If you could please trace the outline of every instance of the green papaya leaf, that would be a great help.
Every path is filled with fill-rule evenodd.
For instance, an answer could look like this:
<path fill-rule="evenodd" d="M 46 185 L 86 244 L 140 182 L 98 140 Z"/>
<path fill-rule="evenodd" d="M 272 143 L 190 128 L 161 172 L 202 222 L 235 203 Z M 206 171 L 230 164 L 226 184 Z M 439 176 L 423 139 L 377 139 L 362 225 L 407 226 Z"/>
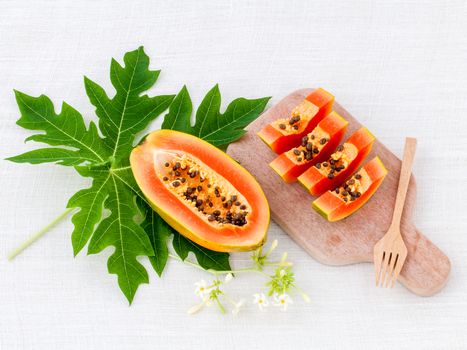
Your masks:
<path fill-rule="evenodd" d="M 237 140 L 245 134 L 244 128 L 258 117 L 264 110 L 270 98 L 266 97 L 257 99 L 250 99 L 240 98 L 236 99 L 230 103 L 224 113 L 220 113 L 221 101 L 221 96 L 218 85 L 215 85 L 206 95 L 202 101 L 196 113 L 195 125 L 191 126 L 192 103 L 186 87 L 184 86 L 172 103 L 162 125 L 162 129 L 173 129 L 185 132 L 196 136 L 220 148 L 224 148 L 229 144 Z"/>
<path fill-rule="evenodd" d="M 99 129 L 93 121 L 87 127 L 82 115 L 68 104 L 63 103 L 59 114 L 55 111 L 52 101 L 46 96 L 33 97 L 15 90 L 16 98 L 21 115 L 16 124 L 26 129 L 39 132 L 25 139 L 47 144 L 52 147 L 40 148 L 7 159 L 15 162 L 36 164 L 49 162 L 67 166 L 74 166 L 80 176 L 92 178 L 92 185 L 75 193 L 69 200 L 67 207 L 77 209 L 72 218 L 74 229 L 72 235 L 73 253 L 77 254 L 87 245 L 88 254 L 96 254 L 111 246 L 113 251 L 108 260 L 108 272 L 117 275 L 120 288 L 131 304 L 140 284 L 149 282 L 147 271 L 137 258 L 146 255 L 159 276 L 163 273 L 169 255 L 168 240 L 173 235 L 173 248 L 183 260 L 191 251 L 204 269 L 229 270 L 229 255 L 209 250 L 199 246 L 177 233 L 151 208 L 135 182 L 129 163 L 129 155 L 134 145 L 138 143 L 136 136 L 169 107 L 161 127 L 194 134 L 218 146 L 224 146 L 245 134 L 243 128 L 262 112 L 269 98 L 253 100 L 236 99 L 228 106 L 224 114 L 220 113 L 220 93 L 217 85 L 206 95 L 197 112 L 195 125 L 191 127 L 190 120 L 193 106 L 186 86 L 176 95 L 148 96 L 147 92 L 156 82 L 160 72 L 149 70 L 149 58 L 141 47 L 125 54 L 122 65 L 113 58 L 110 67 L 110 80 L 115 91 L 112 97 L 98 84 L 86 77 L 84 81 L 86 92 L 96 111 Z"/>

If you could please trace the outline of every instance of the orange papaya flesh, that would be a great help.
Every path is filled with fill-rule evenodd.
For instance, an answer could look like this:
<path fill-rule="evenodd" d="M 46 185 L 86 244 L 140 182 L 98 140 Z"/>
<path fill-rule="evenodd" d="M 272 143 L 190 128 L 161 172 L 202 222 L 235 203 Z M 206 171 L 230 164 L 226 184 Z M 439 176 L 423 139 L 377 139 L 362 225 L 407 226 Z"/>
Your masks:
<path fill-rule="evenodd" d="M 298 176 L 310 167 L 319 162 L 325 161 L 343 139 L 348 122 L 337 113 L 333 111 L 321 121 L 313 131 L 302 138 L 300 146 L 294 148 L 288 151 L 283 153 L 273 160 L 269 165 L 281 176 L 284 181 L 288 183 L 296 181 Z"/>
<path fill-rule="evenodd" d="M 350 137 L 343 145 L 339 146 L 335 152 L 324 162 L 315 164 L 298 177 L 298 181 L 314 196 L 318 196 L 325 192 L 338 186 L 348 178 L 361 164 L 371 150 L 375 138 L 364 126 L 353 134 Z"/>
<path fill-rule="evenodd" d="M 225 153 L 208 143 L 194 136 L 171 130 L 158 130 L 148 135 L 144 142 L 133 150 L 130 157 L 131 167 L 136 181 L 153 209 L 173 228 L 189 239 L 209 249 L 224 252 L 253 250 L 262 245 L 265 240 L 270 218 L 268 202 L 260 186 L 253 176 Z"/>
<path fill-rule="evenodd" d="M 275 153 L 280 154 L 289 150 L 300 143 L 301 138 L 311 132 L 324 117 L 331 112 L 334 100 L 334 96 L 323 89 L 319 88 L 310 93 L 301 103 L 292 110 L 291 117 L 279 119 L 263 127 L 258 133 L 259 136 Z"/>
<path fill-rule="evenodd" d="M 381 184 L 387 174 L 387 170 L 378 156 L 367 163 L 356 173 L 342 185 L 333 190 L 327 191 L 312 203 L 312 207 L 320 214 L 329 221 L 337 221 L 343 219 L 355 212 L 369 200 Z"/>

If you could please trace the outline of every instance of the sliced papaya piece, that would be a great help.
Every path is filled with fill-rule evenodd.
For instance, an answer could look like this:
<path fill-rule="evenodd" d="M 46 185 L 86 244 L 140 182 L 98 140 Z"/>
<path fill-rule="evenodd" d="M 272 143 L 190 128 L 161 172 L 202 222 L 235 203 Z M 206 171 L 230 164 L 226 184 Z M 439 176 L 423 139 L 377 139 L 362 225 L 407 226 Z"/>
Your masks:
<path fill-rule="evenodd" d="M 383 181 L 388 171 L 378 156 L 367 163 L 357 172 L 341 186 L 326 192 L 313 202 L 312 206 L 316 211 L 329 221 L 338 221 L 350 215 L 356 211 L 367 202 L 376 191 Z"/>
<path fill-rule="evenodd" d="M 283 153 L 273 160 L 269 165 L 281 176 L 284 181 L 288 183 L 296 181 L 298 176 L 310 167 L 317 163 L 327 159 L 340 143 L 345 133 L 348 123 L 345 119 L 340 116 L 337 112 L 334 111 L 329 114 L 307 135 L 302 138 L 300 146 L 294 148 L 288 151 Z"/>
<path fill-rule="evenodd" d="M 289 150 L 293 147 L 299 145 L 302 137 L 311 132 L 324 117 L 331 112 L 334 100 L 334 96 L 323 89 L 319 88 L 310 93 L 301 103 L 292 110 L 290 117 L 278 119 L 262 128 L 258 133 L 259 137 L 275 152 L 279 154 Z"/>
<path fill-rule="evenodd" d="M 130 157 L 131 167 L 136 181 L 152 207 L 169 225 L 189 239 L 208 249 L 225 252 L 252 250 L 262 245 L 265 240 L 270 218 L 268 202 L 260 186 L 253 176 L 234 160 L 217 148 L 194 136 L 171 130 L 161 130 L 150 133 L 144 142 L 133 150 Z"/>
<path fill-rule="evenodd" d="M 324 162 L 315 164 L 298 177 L 298 181 L 314 196 L 318 196 L 325 192 L 338 186 L 348 178 L 362 163 L 370 151 L 375 140 L 374 136 L 364 127 L 363 127 L 350 136 L 350 137 L 344 144 L 339 146 L 335 152 Z"/>

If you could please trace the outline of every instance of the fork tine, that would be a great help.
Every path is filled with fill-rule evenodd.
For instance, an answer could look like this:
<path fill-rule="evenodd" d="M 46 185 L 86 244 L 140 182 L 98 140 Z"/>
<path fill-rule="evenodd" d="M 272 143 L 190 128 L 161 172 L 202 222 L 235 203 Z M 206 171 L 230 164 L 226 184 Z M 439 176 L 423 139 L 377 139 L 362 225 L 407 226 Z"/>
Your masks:
<path fill-rule="evenodd" d="M 380 285 L 379 284 L 381 273 L 381 268 L 385 260 L 385 254 L 383 251 L 382 255 L 379 255 L 374 257 L 375 265 L 375 272 L 376 286 Z"/>
<path fill-rule="evenodd" d="M 398 260 L 399 254 L 394 253 L 395 257 L 392 264 L 389 264 L 388 276 L 387 276 L 385 288 L 389 288 L 391 280 L 392 280 L 396 265 Z"/>
<path fill-rule="evenodd" d="M 394 288 L 393 287 L 401 271 L 405 259 L 399 259 L 396 261 L 396 265 L 394 270 L 393 279 L 392 277 L 390 288 Z M 399 258 L 399 255 L 398 256 Z"/>
<path fill-rule="evenodd" d="M 387 269 L 390 265 L 392 256 L 392 253 L 390 252 L 385 252 L 386 256 L 388 256 L 387 262 L 383 265 L 383 270 L 381 278 L 382 276 L 382 278 L 380 286 L 383 287 L 384 287 L 385 281 L 387 277 Z"/>

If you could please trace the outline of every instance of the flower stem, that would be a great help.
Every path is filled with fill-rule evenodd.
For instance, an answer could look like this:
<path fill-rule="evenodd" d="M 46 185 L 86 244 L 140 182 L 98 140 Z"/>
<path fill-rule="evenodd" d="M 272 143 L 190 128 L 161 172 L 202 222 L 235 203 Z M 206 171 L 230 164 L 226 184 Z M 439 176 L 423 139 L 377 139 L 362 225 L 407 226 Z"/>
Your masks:
<path fill-rule="evenodd" d="M 256 268 L 242 268 L 244 269 L 230 270 L 217 271 L 215 270 L 204 270 L 206 271 L 213 274 L 222 274 L 233 273 L 231 274 L 250 272 L 254 272 L 258 273 L 265 274 L 265 273 L 261 271 Z"/>
<path fill-rule="evenodd" d="M 52 228 L 57 224 L 63 220 L 69 213 L 76 208 L 68 208 L 52 221 L 40 230 L 33 235 L 10 253 L 7 258 L 10 262 L 12 260 L 23 251 L 40 238 Z"/>
<path fill-rule="evenodd" d="M 179 257 L 173 254 L 169 253 L 169 257 L 182 262 L 190 266 L 195 267 L 199 269 L 214 275 L 231 273 L 233 274 L 237 273 L 254 272 L 263 274 L 264 275 L 268 275 L 262 271 L 261 271 L 256 268 L 246 268 L 234 270 L 226 270 L 220 271 L 209 269 L 205 269 L 198 264 L 188 260 L 188 259 L 183 260 Z"/>
<path fill-rule="evenodd" d="M 226 312 L 224 307 L 221 302 L 220 302 L 218 298 L 216 298 L 216 302 L 222 314 L 226 314 L 224 313 Z"/>

